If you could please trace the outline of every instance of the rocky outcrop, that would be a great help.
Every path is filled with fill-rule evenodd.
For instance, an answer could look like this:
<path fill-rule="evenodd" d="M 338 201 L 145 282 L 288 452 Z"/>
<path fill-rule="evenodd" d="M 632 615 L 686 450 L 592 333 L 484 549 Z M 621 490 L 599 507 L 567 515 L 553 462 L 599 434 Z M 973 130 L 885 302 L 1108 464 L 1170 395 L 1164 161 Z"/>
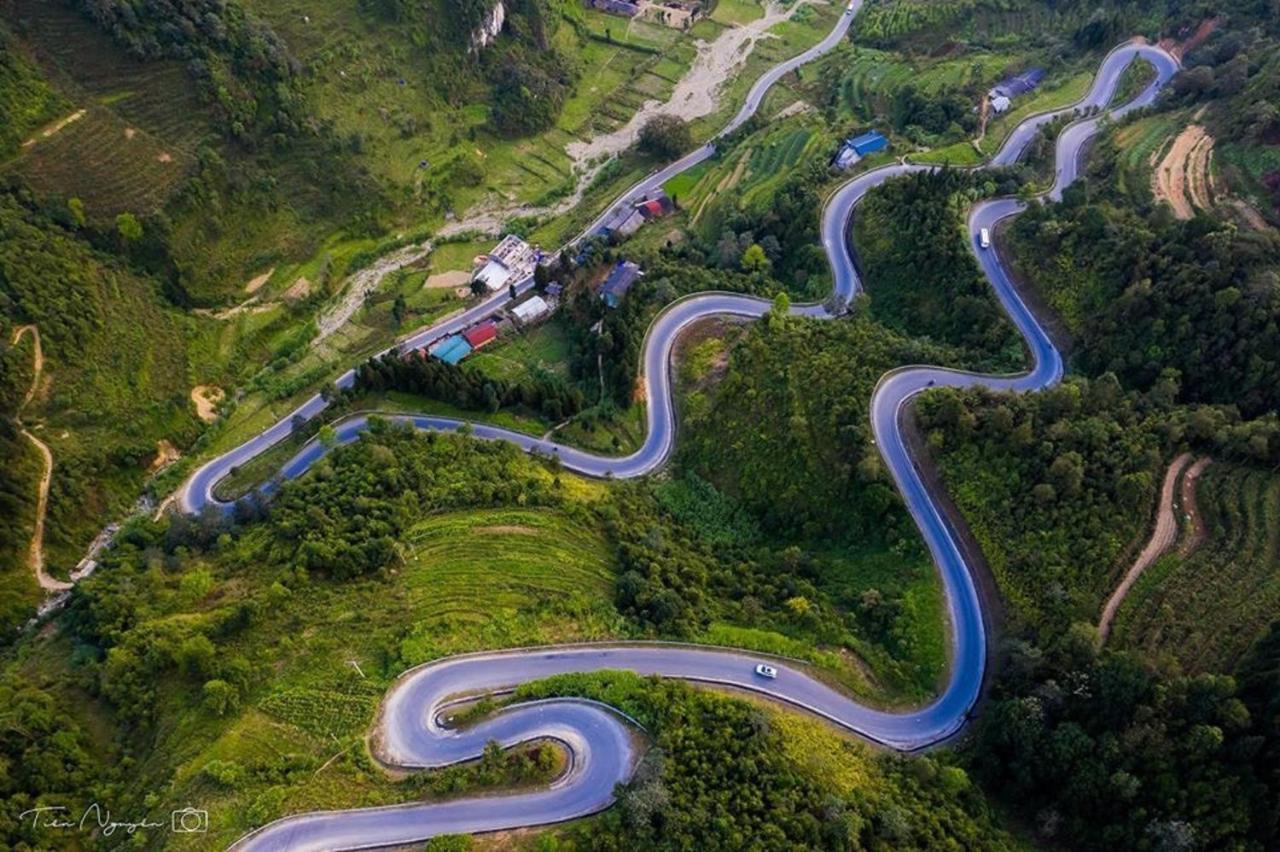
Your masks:
<path fill-rule="evenodd" d="M 471 50 L 477 51 L 493 43 L 501 31 L 506 18 L 506 12 L 503 0 L 498 0 L 486 15 L 479 26 L 471 35 Z"/>

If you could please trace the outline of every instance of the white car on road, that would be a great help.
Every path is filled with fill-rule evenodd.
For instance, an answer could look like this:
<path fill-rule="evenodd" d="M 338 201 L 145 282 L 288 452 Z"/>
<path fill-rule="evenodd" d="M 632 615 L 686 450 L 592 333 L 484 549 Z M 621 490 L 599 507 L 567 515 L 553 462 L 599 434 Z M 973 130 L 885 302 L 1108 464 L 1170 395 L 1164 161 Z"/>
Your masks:
<path fill-rule="evenodd" d="M 980 238 L 979 238 L 981 249 L 990 249 L 991 243 L 990 231 L 986 228 L 982 228 L 980 231 Z"/>
<path fill-rule="evenodd" d="M 778 673 L 776 668 L 763 663 L 757 665 L 755 668 L 755 673 L 762 677 L 770 679 L 775 679 Z"/>

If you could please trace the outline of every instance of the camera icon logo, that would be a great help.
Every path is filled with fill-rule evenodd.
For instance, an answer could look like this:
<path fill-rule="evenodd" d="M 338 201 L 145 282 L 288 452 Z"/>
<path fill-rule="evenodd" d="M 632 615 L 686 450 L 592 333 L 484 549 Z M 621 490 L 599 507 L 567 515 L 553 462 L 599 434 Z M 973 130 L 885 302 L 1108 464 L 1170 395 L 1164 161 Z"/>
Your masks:
<path fill-rule="evenodd" d="M 171 818 L 171 829 L 173 833 L 203 833 L 208 831 L 208 813 L 204 810 L 188 807 L 172 811 Z"/>

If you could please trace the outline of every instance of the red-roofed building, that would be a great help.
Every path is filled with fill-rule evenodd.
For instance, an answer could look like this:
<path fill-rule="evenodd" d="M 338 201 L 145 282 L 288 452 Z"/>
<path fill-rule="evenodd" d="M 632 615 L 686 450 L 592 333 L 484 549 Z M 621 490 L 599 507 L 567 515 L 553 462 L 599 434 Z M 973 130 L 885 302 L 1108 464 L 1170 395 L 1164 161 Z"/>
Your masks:
<path fill-rule="evenodd" d="M 489 321 L 476 325 L 464 332 L 463 337 L 473 349 L 478 349 L 496 339 L 497 333 L 495 324 L 491 321 Z"/>

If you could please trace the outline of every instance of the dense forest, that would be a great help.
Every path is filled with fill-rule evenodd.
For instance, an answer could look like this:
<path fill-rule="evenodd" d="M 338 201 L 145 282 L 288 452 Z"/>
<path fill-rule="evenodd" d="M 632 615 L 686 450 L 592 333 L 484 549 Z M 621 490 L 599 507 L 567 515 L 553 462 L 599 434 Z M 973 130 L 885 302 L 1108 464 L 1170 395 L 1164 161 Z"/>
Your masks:
<path fill-rule="evenodd" d="M 678 459 L 759 516 L 764 527 L 787 537 L 803 536 L 894 541 L 913 538 L 909 520 L 900 512 L 898 500 L 872 443 L 868 409 L 871 390 L 884 371 L 902 363 L 934 363 L 947 360 L 948 351 L 884 330 L 857 309 L 847 321 L 825 323 L 784 316 L 776 309 L 766 320 L 750 328 L 741 342 L 731 350 L 728 372 L 711 393 L 710 405 L 687 419 Z"/>
<path fill-rule="evenodd" d="M 1272 465 L 1280 463 L 1280 437 L 1274 417 L 1242 422 L 1234 408 L 1178 408 L 1176 380 L 1169 375 L 1149 393 L 1124 392 L 1113 374 L 1091 380 L 1078 379 L 1032 396 L 944 391 L 922 397 L 916 413 L 946 487 L 977 539 L 1007 607 L 1008 625 L 994 697 L 979 723 L 977 744 L 967 757 L 973 771 L 1028 818 L 1040 840 L 1080 848 L 1218 848 L 1239 843 L 1267 849 L 1274 843 L 1275 778 L 1262 756 L 1275 748 L 1275 697 L 1227 673 L 1190 676 L 1155 670 L 1150 662 L 1129 653 L 1098 652 L 1094 620 L 1148 525 L 1148 509 L 1165 460 L 1180 447 Z M 1241 670 L 1274 668 L 1274 639 L 1260 641 Z"/>
<path fill-rule="evenodd" d="M 1000 306 L 965 241 L 960 225 L 967 210 L 979 199 L 998 194 L 1007 196 L 1016 185 L 1011 176 L 945 170 L 913 174 L 889 181 L 871 193 L 854 215 L 853 240 L 874 317 L 885 325 L 903 333 L 925 337 L 967 350 L 980 370 L 1007 370 L 1019 368 L 1024 361 L 1019 337 Z"/>
<path fill-rule="evenodd" d="M 1152 389 L 1169 369 L 1179 375 L 1182 401 L 1234 403 L 1249 417 L 1280 408 L 1280 291 L 1273 282 L 1280 262 L 1280 242 L 1266 234 L 1244 232 L 1204 216 L 1182 223 L 1154 212 L 1147 216 L 1126 207 L 1088 198 L 1087 187 L 1069 190 L 1062 204 L 1035 206 L 1015 222 L 1010 231 L 1020 265 L 1077 338 L 1075 359 L 1087 373 L 1114 372 L 1128 388 Z"/>
<path fill-rule="evenodd" d="M 998 790 L 1034 823 L 1037 836 L 1044 842 L 1086 849 L 1274 848 L 1278 840 L 1276 819 L 1279 790 L 1274 762 L 1280 740 L 1277 725 L 1277 622 L 1269 637 L 1259 642 L 1236 674 L 1160 677 L 1134 656 L 1110 652 L 1098 656 L 1087 637 L 1067 635 L 1046 648 L 1015 642 L 995 696 L 980 724 L 971 766 L 991 789 Z"/>

